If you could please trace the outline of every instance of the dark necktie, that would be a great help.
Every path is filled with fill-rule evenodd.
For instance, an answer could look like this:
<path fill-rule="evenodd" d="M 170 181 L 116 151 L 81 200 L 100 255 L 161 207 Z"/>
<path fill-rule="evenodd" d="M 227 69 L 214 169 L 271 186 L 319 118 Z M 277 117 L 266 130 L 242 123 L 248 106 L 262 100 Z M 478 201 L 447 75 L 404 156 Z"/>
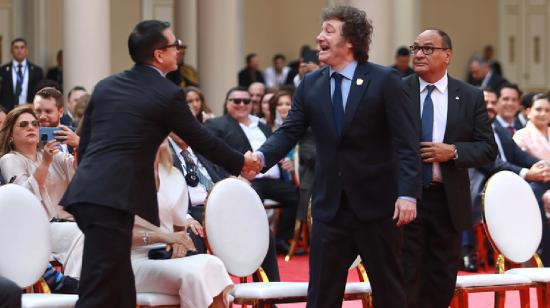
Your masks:
<path fill-rule="evenodd" d="M 209 193 L 213 186 L 213 182 L 202 173 L 191 157 L 190 153 L 187 149 L 180 152 L 183 157 L 185 161 L 186 165 L 193 167 L 194 170 L 196 170 L 197 176 L 199 180 L 199 183 L 205 187 L 206 191 Z"/>
<path fill-rule="evenodd" d="M 433 102 L 431 98 L 431 94 L 435 87 L 434 85 L 429 85 L 426 87 L 428 92 L 425 99 L 423 104 L 422 119 L 422 132 L 421 141 L 426 142 L 432 142 L 433 140 L 434 111 Z M 433 174 L 433 163 L 423 163 L 423 178 L 423 186 L 428 186 L 432 182 Z"/>
<path fill-rule="evenodd" d="M 16 101 L 19 102 L 19 96 L 21 95 L 22 89 L 23 79 L 22 64 L 19 63 L 17 66 L 17 75 L 16 86 L 15 91 Z"/>
<path fill-rule="evenodd" d="M 514 135 L 516 131 L 514 127 L 512 125 L 508 125 L 508 126 L 507 128 L 512 136 Z"/>
<path fill-rule="evenodd" d="M 334 92 L 332 98 L 332 106 L 337 133 L 339 135 L 341 135 L 342 128 L 344 116 L 343 100 L 342 95 L 341 85 L 343 77 L 340 73 L 334 72 L 331 77 L 334 78 L 335 84 Z"/>

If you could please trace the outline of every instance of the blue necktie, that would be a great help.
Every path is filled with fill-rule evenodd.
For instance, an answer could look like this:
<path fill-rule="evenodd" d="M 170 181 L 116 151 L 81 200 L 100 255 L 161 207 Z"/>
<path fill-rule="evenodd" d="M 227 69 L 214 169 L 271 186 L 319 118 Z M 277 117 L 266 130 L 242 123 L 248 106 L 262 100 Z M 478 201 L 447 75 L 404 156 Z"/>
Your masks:
<path fill-rule="evenodd" d="M 334 78 L 335 84 L 334 92 L 332 98 L 332 106 L 334 117 L 337 133 L 340 137 L 341 134 L 344 116 L 343 101 L 342 95 L 341 84 L 343 77 L 340 73 L 334 72 L 331 77 Z"/>
<path fill-rule="evenodd" d="M 421 141 L 426 142 L 433 142 L 433 134 L 434 114 L 433 103 L 431 98 L 431 94 L 435 87 L 434 85 L 429 85 L 425 88 L 427 88 L 428 92 L 423 104 L 422 119 L 422 132 Z M 423 186 L 428 186 L 432 182 L 433 172 L 433 163 L 423 163 L 423 173 L 422 171 Z"/>
<path fill-rule="evenodd" d="M 22 68 L 22 64 L 19 63 L 17 66 L 17 75 L 15 93 L 16 101 L 19 102 L 19 96 L 20 96 L 22 91 L 23 75 Z"/>

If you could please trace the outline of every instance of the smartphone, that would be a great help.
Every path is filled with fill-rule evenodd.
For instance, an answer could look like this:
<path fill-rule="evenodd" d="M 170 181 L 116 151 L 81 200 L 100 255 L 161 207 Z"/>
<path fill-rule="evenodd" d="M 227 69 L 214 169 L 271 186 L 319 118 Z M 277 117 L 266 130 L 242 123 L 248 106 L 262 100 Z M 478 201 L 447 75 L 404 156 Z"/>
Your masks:
<path fill-rule="evenodd" d="M 39 131 L 40 139 L 41 142 L 46 143 L 54 139 L 55 139 L 55 133 L 56 131 L 60 131 L 63 129 L 56 127 L 40 127 Z"/>
<path fill-rule="evenodd" d="M 316 64 L 320 64 L 320 63 L 317 52 L 316 50 L 309 50 L 305 52 L 303 58 L 304 63 L 307 63 L 312 62 Z"/>

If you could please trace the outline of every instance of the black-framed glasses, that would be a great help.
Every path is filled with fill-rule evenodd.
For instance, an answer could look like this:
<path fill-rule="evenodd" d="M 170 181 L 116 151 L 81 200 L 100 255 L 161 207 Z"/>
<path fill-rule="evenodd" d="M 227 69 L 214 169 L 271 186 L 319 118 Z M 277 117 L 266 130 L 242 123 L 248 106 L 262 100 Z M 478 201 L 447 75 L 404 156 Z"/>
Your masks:
<path fill-rule="evenodd" d="M 176 39 L 176 40 L 173 44 L 169 44 L 158 48 L 159 49 L 165 49 L 173 47 L 176 47 L 177 50 L 185 49 L 186 47 L 182 42 L 180 39 Z"/>
<path fill-rule="evenodd" d="M 31 121 L 23 121 L 19 122 L 18 126 L 21 128 L 25 128 L 31 125 L 34 127 L 39 127 L 39 121 L 37 120 L 33 120 Z"/>
<path fill-rule="evenodd" d="M 251 103 L 251 99 L 247 98 L 229 98 L 231 99 L 227 99 L 235 104 L 239 104 L 243 103 L 243 104 L 247 105 Z"/>
<path fill-rule="evenodd" d="M 411 45 L 409 47 L 411 54 L 415 54 L 420 50 L 422 50 L 423 54 L 426 55 L 431 55 L 436 50 L 446 50 L 451 48 L 439 47 L 438 47 L 427 45 L 422 46 L 418 45 Z"/>

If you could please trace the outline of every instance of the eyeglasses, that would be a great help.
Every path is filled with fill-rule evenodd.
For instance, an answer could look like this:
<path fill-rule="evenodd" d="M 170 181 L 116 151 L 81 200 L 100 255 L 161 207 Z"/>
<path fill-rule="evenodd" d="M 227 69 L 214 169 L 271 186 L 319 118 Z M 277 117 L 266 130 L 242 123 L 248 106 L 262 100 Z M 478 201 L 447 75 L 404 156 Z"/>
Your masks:
<path fill-rule="evenodd" d="M 239 104 L 244 103 L 246 105 L 250 104 L 251 100 L 247 98 L 229 98 L 231 99 L 227 99 L 235 104 Z"/>
<path fill-rule="evenodd" d="M 440 47 L 436 47 L 427 45 L 426 46 L 414 45 L 409 46 L 409 47 L 411 54 L 415 54 L 420 50 L 422 50 L 423 54 L 426 55 L 431 55 L 436 50 L 446 50 L 451 48 Z"/>
<path fill-rule="evenodd" d="M 31 121 L 23 121 L 19 122 L 18 126 L 21 128 L 25 128 L 31 125 L 34 127 L 39 127 L 39 121 L 37 120 L 33 120 Z"/>
<path fill-rule="evenodd" d="M 167 45 L 157 48 L 160 49 L 165 49 L 173 47 L 176 47 L 177 50 L 185 49 L 186 47 L 182 42 L 180 39 L 176 39 L 176 41 L 172 44 Z"/>

